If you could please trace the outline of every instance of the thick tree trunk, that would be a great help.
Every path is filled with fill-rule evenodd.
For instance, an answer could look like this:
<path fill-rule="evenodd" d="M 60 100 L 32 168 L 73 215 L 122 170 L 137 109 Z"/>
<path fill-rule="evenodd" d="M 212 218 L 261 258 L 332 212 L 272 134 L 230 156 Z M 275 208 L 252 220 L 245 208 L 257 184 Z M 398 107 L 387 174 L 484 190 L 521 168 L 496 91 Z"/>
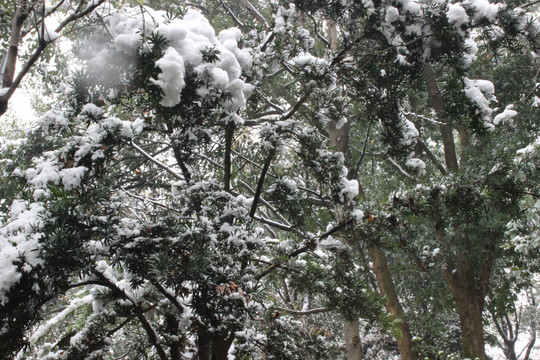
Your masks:
<path fill-rule="evenodd" d="M 463 355 L 465 358 L 487 360 L 485 348 L 482 317 L 484 302 L 485 292 L 480 280 L 476 278 L 471 261 L 462 254 L 457 256 L 455 269 L 445 269 L 444 276 L 454 298 L 460 321 Z"/>
<path fill-rule="evenodd" d="M 508 360 L 518 360 L 517 357 L 515 350 L 515 341 L 511 341 L 509 342 L 505 342 L 505 347 L 507 348 L 503 351 L 507 359 Z"/>
<path fill-rule="evenodd" d="M 209 333 L 204 327 L 199 327 L 197 344 L 198 348 L 197 356 L 196 360 L 227 360 L 230 347 L 234 339 L 234 333 L 228 335 L 220 334 L 215 334 Z"/>
<path fill-rule="evenodd" d="M 211 350 L 211 340 L 207 332 L 204 328 L 200 327 L 199 326 L 198 332 L 197 345 L 198 349 L 197 354 L 197 360 L 211 360 L 212 351 Z"/>
<path fill-rule="evenodd" d="M 362 346 L 360 338 L 359 329 L 359 325 L 358 320 L 350 321 L 344 320 L 344 332 L 346 347 L 346 360 L 362 360 Z"/>
<path fill-rule="evenodd" d="M 228 352 L 232 343 L 234 339 L 234 334 L 230 334 L 227 338 L 218 335 L 214 337 L 213 342 L 213 353 L 212 360 L 228 360 Z"/>
<path fill-rule="evenodd" d="M 400 337 L 396 339 L 401 356 L 403 360 L 414 360 L 418 359 L 418 355 L 414 349 L 410 329 L 403 310 L 401 306 L 395 290 L 395 288 L 384 252 L 379 246 L 370 244 L 369 251 L 373 264 L 373 269 L 376 276 L 381 295 L 386 296 L 386 301 L 385 306 L 388 312 L 395 316 L 400 322 L 399 329 L 401 333 Z"/>

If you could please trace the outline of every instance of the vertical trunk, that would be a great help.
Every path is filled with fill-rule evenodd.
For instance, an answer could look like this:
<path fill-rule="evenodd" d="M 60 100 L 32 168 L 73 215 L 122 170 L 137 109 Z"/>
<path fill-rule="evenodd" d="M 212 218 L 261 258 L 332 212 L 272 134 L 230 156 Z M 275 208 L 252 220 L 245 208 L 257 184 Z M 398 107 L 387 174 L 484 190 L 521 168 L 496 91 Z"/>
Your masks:
<path fill-rule="evenodd" d="M 485 355 L 482 317 L 482 309 L 483 307 L 479 300 L 472 296 L 458 296 L 454 295 L 460 319 L 463 351 L 463 355 L 464 357 L 473 359 L 477 357 L 482 360 L 487 359 Z"/>
<path fill-rule="evenodd" d="M 166 322 L 167 332 L 172 335 L 176 335 L 179 331 L 178 322 L 175 316 L 170 314 L 166 315 Z M 170 360 L 181 360 L 181 346 L 180 341 L 176 340 L 171 342 L 170 347 Z"/>
<path fill-rule="evenodd" d="M 344 323 L 344 332 L 346 347 L 346 360 L 362 360 L 362 348 L 359 331 L 359 325 L 358 320 L 349 321 L 345 320 Z"/>
<path fill-rule="evenodd" d="M 482 317 L 485 293 L 480 287 L 481 284 L 476 279 L 471 260 L 467 259 L 462 253 L 457 255 L 455 270 L 447 269 L 444 272 L 444 276 L 454 298 L 460 320 L 463 356 L 467 358 L 485 360 L 487 359 L 484 346 L 484 339 Z"/>
<path fill-rule="evenodd" d="M 386 296 L 386 301 L 385 306 L 388 312 L 395 316 L 400 322 L 399 328 L 401 333 L 400 337 L 396 339 L 401 356 L 403 360 L 413 360 L 418 359 L 418 355 L 414 349 L 412 338 L 408 324 L 396 293 L 395 288 L 384 252 L 381 248 L 376 245 L 372 245 L 369 247 L 369 251 L 373 264 L 373 269 L 375 273 L 381 295 Z"/>
<path fill-rule="evenodd" d="M 458 170 L 458 165 L 455 144 L 453 137 L 452 127 L 451 122 L 446 113 L 443 98 L 438 88 L 433 70 L 429 64 L 426 64 L 424 70 L 424 75 L 431 104 L 437 115 L 438 119 L 441 123 L 440 130 L 442 136 L 445 158 L 446 165 L 449 170 Z"/>
<path fill-rule="evenodd" d="M 347 360 L 362 360 L 362 346 L 360 337 L 358 320 L 349 321 L 345 319 L 343 323 L 344 329 L 344 333 L 346 348 L 346 356 Z M 328 132 L 332 145 L 346 157 L 348 150 L 348 144 L 350 125 L 349 123 L 343 124 L 339 129 L 336 123 L 328 123 Z M 337 32 L 335 20 L 329 19 L 327 30 L 329 43 L 332 50 L 337 50 Z"/>
<path fill-rule="evenodd" d="M 222 333 L 214 334 L 210 333 L 204 328 L 200 326 L 198 330 L 198 337 L 197 342 L 198 350 L 196 360 L 227 360 L 229 349 L 234 339 L 234 332 L 228 336 Z"/>
<path fill-rule="evenodd" d="M 506 355 L 507 360 L 517 360 L 517 356 L 515 350 L 515 341 L 513 341 L 506 343 L 505 341 L 505 345 L 506 349 L 504 351 L 505 357 Z"/>
<path fill-rule="evenodd" d="M 212 345 L 213 351 L 212 360 L 228 360 L 228 352 L 231 345 L 234 339 L 234 333 L 228 336 L 228 337 L 217 335 L 213 338 Z"/>
<path fill-rule="evenodd" d="M 2 87 L 6 88 L 11 86 L 13 81 L 21 36 L 22 29 L 24 22 L 28 16 L 27 9 L 27 1 L 22 1 L 20 0 L 15 2 L 16 6 L 15 15 L 13 19 L 6 62 L 5 67 L 2 72 Z"/>
<path fill-rule="evenodd" d="M 196 360 L 211 360 L 211 340 L 208 334 L 204 328 L 200 327 L 198 329 L 197 348 L 198 346 L 197 356 Z"/>

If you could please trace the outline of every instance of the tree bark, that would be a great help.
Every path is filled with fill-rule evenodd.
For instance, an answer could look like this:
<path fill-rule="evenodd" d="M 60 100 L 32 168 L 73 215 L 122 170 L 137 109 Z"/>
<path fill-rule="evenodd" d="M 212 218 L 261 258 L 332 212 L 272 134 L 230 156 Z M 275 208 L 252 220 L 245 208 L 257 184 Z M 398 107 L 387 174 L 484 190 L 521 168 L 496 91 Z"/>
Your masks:
<path fill-rule="evenodd" d="M 482 316 L 485 294 L 480 287 L 479 281 L 476 280 L 472 263 L 464 254 L 457 254 L 455 270 L 448 269 L 444 270 L 444 276 L 454 298 L 460 320 L 463 356 L 466 358 L 487 360 L 484 340 Z"/>
<path fill-rule="evenodd" d="M 458 164 L 451 122 L 446 113 L 443 98 L 438 88 L 433 70 L 430 64 L 426 64 L 424 70 L 424 75 L 431 104 L 437 115 L 438 120 L 442 123 L 440 126 L 440 131 L 442 136 L 445 158 L 446 165 L 449 170 L 458 170 Z"/>
<path fill-rule="evenodd" d="M 213 342 L 213 353 L 212 360 L 227 360 L 228 356 L 228 352 L 232 343 L 234 339 L 234 333 L 226 337 L 218 335 L 214 337 Z"/>
<path fill-rule="evenodd" d="M 390 313 L 400 320 L 399 329 L 401 333 L 400 337 L 396 339 L 401 356 L 403 360 L 414 360 L 418 359 L 418 355 L 414 349 L 410 329 L 403 310 L 399 301 L 384 252 L 379 246 L 374 244 L 369 246 L 369 253 L 373 263 L 373 269 L 376 276 L 380 294 L 386 297 L 385 307 L 389 313 Z"/>
<path fill-rule="evenodd" d="M 1 78 L 0 88 L 9 88 L 13 83 L 18 54 L 19 46 L 23 25 L 28 16 L 27 0 L 20 0 L 15 2 L 16 9 L 12 24 L 7 54 L 3 55 L 7 58 L 1 62 L 4 68 L 0 68 L 0 80 Z M 0 96 L 0 116 L 4 114 L 7 110 L 9 98 L 7 94 L 4 96 Z"/>
<path fill-rule="evenodd" d="M 359 328 L 359 323 L 357 318 L 351 321 L 344 319 L 343 322 L 344 333 L 346 349 L 346 360 L 362 360 L 362 342 L 360 337 Z"/>
<path fill-rule="evenodd" d="M 198 339 L 197 345 L 198 349 L 197 354 L 197 360 L 227 360 L 230 347 L 234 339 L 234 332 L 228 335 L 220 333 L 216 334 L 209 333 L 203 326 L 199 326 L 198 331 Z"/>
<path fill-rule="evenodd" d="M 399 302 L 391 276 L 390 270 L 383 251 L 375 245 L 371 245 L 369 250 L 374 266 L 374 271 L 376 275 L 381 294 L 387 297 L 385 306 L 388 312 L 389 312 L 401 321 L 400 325 L 401 337 L 396 339 L 401 356 L 403 360 L 415 360 L 419 358 L 413 347 L 412 340 L 408 324 L 405 318 L 403 310 Z M 328 132 L 332 144 L 346 157 L 348 150 L 350 123 L 345 123 L 338 129 L 336 123 L 328 123 Z M 328 39 L 331 49 L 337 50 L 337 31 L 335 22 L 331 18 L 328 22 Z M 361 344 L 359 340 L 358 345 L 352 342 L 346 342 L 347 350 L 347 359 L 361 359 Z M 355 324 L 344 321 L 344 331 L 354 328 Z M 360 357 L 354 357 L 360 348 Z M 356 320 L 356 329 L 358 332 L 358 324 Z M 364 192 L 360 184 L 360 192 Z M 345 336 L 347 340 L 347 332 Z"/>
<path fill-rule="evenodd" d="M 211 340 L 207 333 L 206 329 L 202 328 L 204 327 L 199 326 L 198 330 L 197 345 L 197 360 L 211 360 Z"/>
<path fill-rule="evenodd" d="M 349 321 L 345 320 L 344 323 L 344 332 L 346 347 L 346 360 L 362 360 L 362 346 L 360 338 L 359 329 L 359 325 L 358 320 Z"/>

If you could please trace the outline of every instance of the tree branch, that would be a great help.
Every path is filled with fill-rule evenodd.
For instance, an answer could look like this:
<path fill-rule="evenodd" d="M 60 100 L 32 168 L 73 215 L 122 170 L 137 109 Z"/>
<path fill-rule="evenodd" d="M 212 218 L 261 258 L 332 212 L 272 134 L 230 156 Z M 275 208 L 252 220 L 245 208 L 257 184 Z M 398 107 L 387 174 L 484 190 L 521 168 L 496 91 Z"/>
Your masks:
<path fill-rule="evenodd" d="M 265 178 L 270 166 L 270 164 L 275 154 L 275 150 L 272 150 L 265 160 L 265 162 L 262 170 L 259 179 L 253 201 L 250 213 L 250 217 L 254 217 L 262 190 Z"/>
<path fill-rule="evenodd" d="M 130 139 L 129 145 L 138 152 L 144 157 L 152 162 L 165 170 L 176 178 L 180 180 L 186 180 L 181 176 L 173 170 L 168 166 L 164 164 L 147 153 L 140 147 L 137 145 L 131 140 Z"/>
<path fill-rule="evenodd" d="M 423 71 L 431 104 L 436 113 L 438 118 L 443 124 L 440 125 L 440 131 L 442 136 L 446 165 L 450 171 L 458 170 L 458 164 L 454 140 L 453 136 L 451 123 L 447 116 L 443 100 L 437 85 L 434 73 L 431 65 L 426 64 Z"/>
<path fill-rule="evenodd" d="M 3 72 L 2 79 L 2 88 L 8 88 L 7 92 L 0 96 L 0 117 L 7 111 L 7 107 L 9 100 L 23 79 L 35 63 L 39 58 L 46 47 L 54 41 L 44 41 L 44 39 L 40 39 L 38 46 L 34 51 L 17 76 L 13 80 L 16 65 L 21 32 L 24 21 L 28 16 L 27 12 L 15 14 L 14 25 L 12 32 L 12 39 L 10 39 L 10 49 L 6 64 L 6 71 Z M 72 22 L 89 14 L 106 0 L 98 0 L 89 5 L 85 10 L 81 11 L 80 10 L 85 2 L 81 2 L 76 12 L 67 17 L 54 31 L 59 34 L 66 26 Z"/>
<path fill-rule="evenodd" d="M 224 187 L 225 191 L 229 192 L 231 187 L 231 166 L 232 168 L 231 159 L 231 155 L 232 143 L 234 132 L 234 124 L 230 121 L 225 128 L 225 147 L 224 170 Z"/>
<path fill-rule="evenodd" d="M 247 10 L 256 20 L 258 22 L 262 25 L 265 31 L 269 31 L 270 29 L 268 22 L 266 20 L 254 6 L 247 0 L 242 0 L 244 5 Z"/>
<path fill-rule="evenodd" d="M 240 28 L 244 28 L 245 26 L 225 3 L 221 0 L 216 0 L 227 13 L 231 16 L 234 21 Z"/>
<path fill-rule="evenodd" d="M 127 295 L 124 290 L 120 289 L 116 284 L 112 283 L 105 275 L 98 271 L 93 271 L 94 274 L 104 282 L 104 285 L 112 290 L 123 298 L 132 302 L 135 313 L 135 315 L 138 319 L 146 333 L 150 342 L 155 348 L 161 360 L 168 360 L 166 353 L 160 343 L 159 343 L 157 335 L 154 329 L 144 315 L 145 310 L 130 296 Z"/>
<path fill-rule="evenodd" d="M 320 308 L 305 310 L 300 311 L 296 310 L 287 309 L 287 308 L 276 307 L 277 310 L 290 314 L 297 316 L 304 316 L 322 313 L 328 312 L 332 311 L 332 309 L 326 308 Z"/>
<path fill-rule="evenodd" d="M 417 142 L 422 149 L 426 154 L 433 164 L 438 168 L 442 175 L 446 175 L 446 170 L 442 164 L 440 163 L 436 157 L 427 146 L 420 138 L 417 138 Z"/>

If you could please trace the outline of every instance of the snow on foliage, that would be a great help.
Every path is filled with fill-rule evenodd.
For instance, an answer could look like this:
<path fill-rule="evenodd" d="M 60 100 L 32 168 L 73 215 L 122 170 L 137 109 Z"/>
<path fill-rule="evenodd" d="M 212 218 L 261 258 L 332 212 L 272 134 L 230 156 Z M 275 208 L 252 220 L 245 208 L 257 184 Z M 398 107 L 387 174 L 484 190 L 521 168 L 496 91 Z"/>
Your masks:
<path fill-rule="evenodd" d="M 506 106 L 505 110 L 501 113 L 496 115 L 493 120 L 493 123 L 496 125 L 503 124 L 518 115 L 517 111 L 513 110 L 513 104 Z"/>
<path fill-rule="evenodd" d="M 477 112 L 483 121 L 484 128 L 488 131 L 493 131 L 495 128 L 491 120 L 491 115 L 493 110 L 490 106 L 491 102 L 496 102 L 494 87 L 493 83 L 487 80 L 473 80 L 466 78 L 463 79 L 465 85 L 464 92 L 467 97 L 477 108 Z"/>
<path fill-rule="evenodd" d="M 180 103 L 182 91 L 185 85 L 186 72 L 193 72 L 206 82 L 209 88 L 198 90 L 202 94 L 210 94 L 210 88 L 217 88 L 223 91 L 228 91 L 231 97 L 228 109 L 232 113 L 239 108 L 245 106 L 246 96 L 251 90 L 250 85 L 244 83 L 240 78 L 242 71 L 251 68 L 251 57 L 247 49 L 238 48 L 240 33 L 238 29 L 228 29 L 216 36 L 214 29 L 203 15 L 197 11 L 189 10 L 183 18 L 167 22 L 165 12 L 137 8 L 133 8 L 119 12 L 115 12 L 108 20 L 108 28 L 114 39 L 115 49 L 130 55 L 134 55 L 143 43 L 143 35 L 156 34 L 162 36 L 169 42 L 169 46 L 156 64 L 161 71 L 155 79 L 149 79 L 163 90 L 162 106 L 172 107 Z M 102 60 L 110 56 L 110 50 L 104 49 L 96 54 L 90 61 L 94 72 L 99 72 L 100 68 L 106 68 L 108 64 Z M 204 53 L 212 50 L 217 56 L 218 60 L 214 62 L 205 62 Z M 144 43 L 144 51 L 151 51 L 151 44 Z"/>
<path fill-rule="evenodd" d="M 122 341 L 144 347 L 145 354 L 166 359 L 176 347 L 180 357 L 192 359 L 202 338 L 216 345 L 230 338 L 228 357 L 304 358 L 307 352 L 330 348 L 336 341 L 286 312 L 308 311 L 314 302 L 351 317 L 381 317 L 379 297 L 366 285 L 370 271 L 359 266 L 344 238 L 360 229 L 369 244 L 382 244 L 394 237 L 406 243 L 389 249 L 415 251 L 416 244 L 407 244 L 412 231 L 429 232 L 429 221 L 407 222 L 420 214 L 451 211 L 437 204 L 460 207 L 462 199 L 483 200 L 479 185 L 458 187 L 441 196 L 444 186 L 419 188 L 409 198 L 384 200 L 383 216 L 372 216 L 356 208 L 364 155 L 370 157 L 372 175 L 381 172 L 378 156 L 412 182 L 417 181 L 404 168 L 421 177 L 427 170 L 418 138 L 431 127 L 418 126 L 401 116 L 409 83 L 418 80 L 425 64 L 450 65 L 461 75 L 477 58 L 480 27 L 488 27 L 492 35 L 505 7 L 480 0 L 457 2 L 420 2 L 413 0 L 362 1 L 342 0 L 332 2 L 345 12 L 334 18 L 344 24 L 340 37 L 355 26 L 367 26 L 347 40 L 344 52 L 312 50 L 316 40 L 302 25 L 304 15 L 292 4 L 280 6 L 274 1 L 274 26 L 271 34 L 230 28 L 217 34 L 203 14 L 189 9 L 181 18 L 142 6 L 117 10 L 108 5 L 101 8 L 104 28 L 91 29 L 107 39 L 80 58 L 80 71 L 65 80 L 65 108 L 45 113 L 33 135 L 43 143 L 36 151 L 30 143 L 13 176 L 18 180 L 15 200 L 8 204 L 9 213 L 0 221 L 0 305 L 13 301 L 13 289 L 36 269 L 66 271 L 39 279 L 53 290 L 48 296 L 70 293 L 69 286 L 82 287 L 66 307 L 36 330 L 32 342 L 59 334 L 66 340 L 66 354 L 62 355 L 55 344 L 43 345 L 49 358 L 98 358 L 114 345 L 114 333 L 129 323 L 142 332 Z M 463 78 L 456 92 L 467 97 L 488 131 L 517 115 L 510 105 L 493 119 L 494 85 L 488 81 Z M 326 132 L 329 123 L 344 131 L 352 128 L 350 141 L 365 137 L 362 147 L 349 147 L 347 155 L 332 148 Z M 515 166 L 534 166 L 538 143 L 519 151 Z M 534 36 L 539 24 L 524 15 L 512 24 Z M 537 244 L 515 237 L 516 251 L 537 250 Z M 71 315 L 84 308 L 74 328 L 63 328 Z M 295 289 L 295 301 L 286 300 L 287 286 Z M 434 163 L 446 149 L 440 148 L 431 155 Z M 430 211 L 420 197 L 429 192 Z M 358 160 L 354 175 L 346 167 Z M 443 235 L 454 236 L 451 222 Z M 252 103 L 246 102 L 256 92 Z"/>
<path fill-rule="evenodd" d="M 17 284 L 23 273 L 29 273 L 33 267 L 39 266 L 44 262 L 39 258 L 40 240 L 43 235 L 40 231 L 46 223 L 47 211 L 42 203 L 31 203 L 21 200 L 15 200 L 11 207 L 11 216 L 4 222 L 0 222 L 0 304 L 4 304 L 9 300 L 7 296 L 12 286 Z"/>

